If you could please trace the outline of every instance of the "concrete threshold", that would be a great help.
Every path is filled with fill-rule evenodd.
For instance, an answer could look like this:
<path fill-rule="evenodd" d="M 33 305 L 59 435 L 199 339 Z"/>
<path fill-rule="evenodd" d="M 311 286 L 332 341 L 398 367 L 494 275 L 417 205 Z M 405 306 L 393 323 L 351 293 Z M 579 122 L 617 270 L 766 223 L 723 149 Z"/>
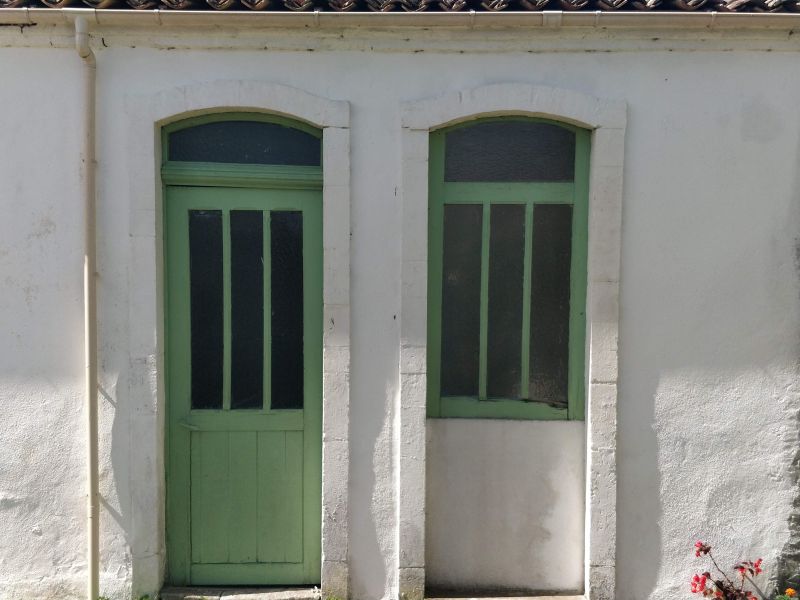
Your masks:
<path fill-rule="evenodd" d="M 162 590 L 160 594 L 160 600 L 320 600 L 319 588 L 314 587 L 287 587 L 255 588 L 213 587 L 169 587 Z"/>

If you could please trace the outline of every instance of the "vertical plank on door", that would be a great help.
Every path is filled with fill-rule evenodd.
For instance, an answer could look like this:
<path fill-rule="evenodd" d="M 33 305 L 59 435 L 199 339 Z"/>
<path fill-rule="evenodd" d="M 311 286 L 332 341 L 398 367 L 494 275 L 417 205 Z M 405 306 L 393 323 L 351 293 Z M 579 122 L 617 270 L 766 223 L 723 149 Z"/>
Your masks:
<path fill-rule="evenodd" d="M 228 475 L 229 457 L 229 434 L 225 432 L 197 432 L 192 434 L 192 456 L 191 475 L 192 497 L 191 522 L 193 563 L 223 563 L 228 561 L 229 510 L 229 479 Z"/>
<path fill-rule="evenodd" d="M 285 440 L 285 433 L 281 431 L 258 432 L 257 459 L 259 465 L 258 482 L 258 562 L 284 562 L 284 546 L 280 543 L 281 531 L 283 527 L 281 511 L 281 505 L 283 501 L 283 493 L 286 455 Z"/>
<path fill-rule="evenodd" d="M 203 500 L 203 491 L 201 483 L 202 464 L 201 441 L 202 433 L 198 432 L 191 432 L 190 439 L 190 472 L 191 474 L 189 479 L 191 488 L 190 493 L 190 505 L 191 515 L 189 520 L 191 528 L 191 538 L 190 543 L 192 558 L 191 563 L 202 563 L 202 550 L 201 529 L 195 529 L 200 520 L 200 506 Z"/>
<path fill-rule="evenodd" d="M 255 563 L 257 555 L 257 534 L 253 524 L 257 522 L 258 489 L 257 478 L 257 432 L 231 432 L 229 446 L 229 487 L 230 493 L 229 514 L 229 562 L 234 563 Z"/>
<path fill-rule="evenodd" d="M 303 563 L 303 431 L 287 431 L 286 436 L 286 468 L 284 489 L 285 493 L 283 505 L 286 526 L 284 539 L 285 555 L 285 562 L 298 563 Z"/>
<path fill-rule="evenodd" d="M 303 520 L 303 433 L 299 431 L 287 432 L 259 432 L 258 437 L 258 453 L 258 562 L 286 562 L 299 563 L 303 561 L 303 546 L 302 542 Z"/>

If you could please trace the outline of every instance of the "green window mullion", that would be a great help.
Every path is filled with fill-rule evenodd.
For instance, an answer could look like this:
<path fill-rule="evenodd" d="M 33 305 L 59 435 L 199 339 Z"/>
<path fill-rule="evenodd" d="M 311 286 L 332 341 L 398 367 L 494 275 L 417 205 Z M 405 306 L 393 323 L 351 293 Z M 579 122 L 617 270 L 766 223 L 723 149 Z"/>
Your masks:
<path fill-rule="evenodd" d="M 223 210 L 223 240 L 222 244 L 223 256 L 223 410 L 230 410 L 231 404 L 231 348 L 232 338 L 231 315 L 231 251 L 230 228 L 230 210 Z"/>
<path fill-rule="evenodd" d="M 480 303 L 480 318 L 479 389 L 479 400 L 487 400 L 488 340 L 488 307 L 489 285 L 490 213 L 491 204 L 487 202 L 483 204 L 481 252 L 481 280 Z"/>
<path fill-rule="evenodd" d="M 262 369 L 263 375 L 263 409 L 271 409 L 271 393 L 272 389 L 271 380 L 271 352 L 272 348 L 271 337 L 272 324 L 271 287 L 271 229 L 270 224 L 271 212 L 266 209 L 263 213 L 263 249 L 262 253 L 263 283 L 263 307 L 264 312 L 263 325 L 263 365 Z"/>
<path fill-rule="evenodd" d="M 525 209 L 524 244 L 524 254 L 522 303 L 521 368 L 521 389 L 520 394 L 523 399 L 529 399 L 529 386 L 530 370 L 529 366 L 530 352 L 531 316 L 530 312 L 531 296 L 533 229 L 534 203 L 528 202 Z"/>

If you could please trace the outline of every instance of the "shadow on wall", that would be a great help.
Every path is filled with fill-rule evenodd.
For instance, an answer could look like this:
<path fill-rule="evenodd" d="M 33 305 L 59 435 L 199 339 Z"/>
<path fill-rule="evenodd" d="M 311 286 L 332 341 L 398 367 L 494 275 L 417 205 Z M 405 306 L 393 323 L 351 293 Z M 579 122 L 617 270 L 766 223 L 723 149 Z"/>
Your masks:
<path fill-rule="evenodd" d="M 375 339 L 391 339 L 392 335 L 386 331 L 387 322 L 380 322 L 381 315 L 371 316 L 368 310 L 360 310 L 358 298 L 353 297 L 352 313 L 364 315 L 363 322 L 356 320 L 352 323 L 353 345 L 353 359 L 351 365 L 351 398 L 350 415 L 357 415 L 357 419 L 351 417 L 350 483 L 350 593 L 352 598 L 384 598 L 391 587 L 391 572 L 385 561 L 387 550 L 392 544 L 391 533 L 395 529 L 386 522 L 393 517 L 394 499 L 393 492 L 387 483 L 392 481 L 393 462 L 391 436 L 392 404 L 397 392 L 389 383 L 366 374 L 391 372 L 392 366 L 397 364 L 397 355 L 367 343 L 359 344 L 366 332 L 383 329 Z M 375 322 L 367 322 L 368 318 L 374 318 Z"/>
<path fill-rule="evenodd" d="M 111 598 L 118 597 L 122 598 L 130 595 L 129 586 L 132 573 L 121 565 L 129 566 L 132 531 L 130 492 L 130 437 L 129 416 L 126 388 L 119 383 L 127 381 L 127 372 L 118 373 L 114 381 L 104 385 L 102 371 L 98 394 L 100 492 L 99 504 L 100 534 L 100 594 Z M 124 549 L 115 544 L 113 550 L 104 549 L 104 539 L 120 537 L 124 536 Z M 108 421 L 109 413 L 113 414 L 110 435 L 105 433 L 104 422 Z M 110 451 L 107 455 L 104 447 L 106 440 L 110 440 Z M 116 572 L 107 572 L 107 567 L 117 566 Z M 110 458 L 110 474 L 105 462 Z M 101 346 L 100 353 L 102 357 L 106 348 Z M 113 482 L 106 481 L 109 474 Z"/>

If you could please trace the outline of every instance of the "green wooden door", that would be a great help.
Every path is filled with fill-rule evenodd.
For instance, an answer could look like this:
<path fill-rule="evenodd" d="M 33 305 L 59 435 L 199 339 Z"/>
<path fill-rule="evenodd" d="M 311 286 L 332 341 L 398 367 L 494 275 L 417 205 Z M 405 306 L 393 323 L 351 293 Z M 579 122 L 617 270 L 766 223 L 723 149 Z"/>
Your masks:
<path fill-rule="evenodd" d="M 168 579 L 172 584 L 298 584 L 320 582 L 321 465 L 322 247 L 321 190 L 260 188 L 167 186 L 165 196 L 167 367 L 167 523 Z"/>

